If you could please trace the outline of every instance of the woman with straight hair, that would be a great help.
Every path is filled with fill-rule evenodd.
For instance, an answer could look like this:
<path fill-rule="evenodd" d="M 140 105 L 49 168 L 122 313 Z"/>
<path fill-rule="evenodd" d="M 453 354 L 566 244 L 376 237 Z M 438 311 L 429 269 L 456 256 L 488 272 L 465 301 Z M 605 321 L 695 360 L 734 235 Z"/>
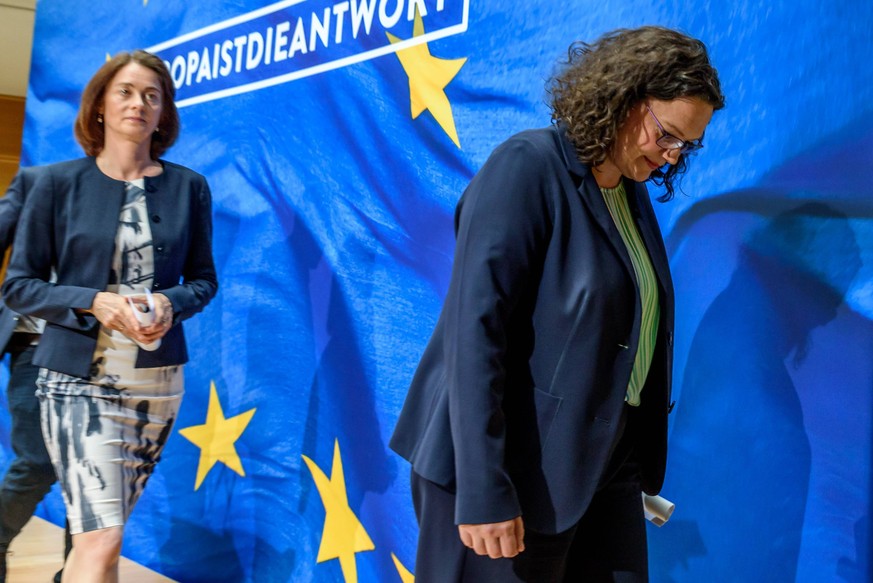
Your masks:
<path fill-rule="evenodd" d="M 46 327 L 32 361 L 40 367 L 37 382 L 43 435 L 61 485 L 74 546 L 63 569 L 63 582 L 116 582 L 124 526 L 159 458 L 178 413 L 183 391 L 183 365 L 188 359 L 182 321 L 203 309 L 218 290 L 212 253 L 211 194 L 204 176 L 160 158 L 175 141 L 179 128 L 172 78 L 160 58 L 139 50 L 119 54 L 104 64 L 85 87 L 74 133 L 88 157 L 30 169 L 33 179 L 21 219 L 3 292 L 7 304 L 17 312 L 46 320 Z"/>

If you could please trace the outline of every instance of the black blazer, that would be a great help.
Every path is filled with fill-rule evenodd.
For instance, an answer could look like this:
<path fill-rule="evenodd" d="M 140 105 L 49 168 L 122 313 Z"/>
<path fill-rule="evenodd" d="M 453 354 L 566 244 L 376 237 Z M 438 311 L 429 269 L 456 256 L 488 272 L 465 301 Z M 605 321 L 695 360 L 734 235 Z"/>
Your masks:
<path fill-rule="evenodd" d="M 13 241 L 28 189 L 33 180 L 33 170 L 22 167 L 13 179 L 4 196 L 0 198 L 0 257 L 4 254 Z M 17 313 L 7 307 L 4 302 L 0 301 L 0 352 L 4 352 L 8 343 L 12 336 L 19 317 Z"/>
<path fill-rule="evenodd" d="M 422 477 L 456 490 L 456 524 L 497 523 L 523 514 L 527 527 L 552 534 L 575 525 L 587 508 L 605 466 L 621 414 L 638 341 L 641 310 L 632 262 L 589 168 L 581 164 L 560 126 L 519 133 L 497 148 L 463 194 L 456 213 L 457 240 L 451 281 L 437 326 L 418 367 L 390 444 Z M 654 495 L 663 483 L 672 367 L 673 290 L 664 246 L 645 186 L 625 179 L 630 206 L 659 280 L 661 318 L 656 349 L 639 408 L 632 412 L 644 491 Z"/>
<path fill-rule="evenodd" d="M 16 311 L 45 319 L 48 323 L 32 361 L 37 365 L 79 377 L 88 376 L 100 324 L 93 315 L 78 314 L 75 310 L 90 308 L 95 294 L 107 287 L 119 217 L 124 198 L 125 183 L 108 177 L 99 170 L 93 157 L 26 169 L 32 178 L 18 230 L 3 292 L 7 304 Z M 161 160 L 164 170 L 158 177 L 145 177 L 146 200 L 154 248 L 155 275 L 152 290 L 163 294 L 171 301 L 174 311 L 174 324 L 156 351 L 139 350 L 136 367 L 151 367 L 183 364 L 188 358 L 181 321 L 202 310 L 218 290 L 212 251 L 211 195 L 205 177 L 178 165 Z M 57 273 L 57 283 L 49 283 L 52 269 Z"/>

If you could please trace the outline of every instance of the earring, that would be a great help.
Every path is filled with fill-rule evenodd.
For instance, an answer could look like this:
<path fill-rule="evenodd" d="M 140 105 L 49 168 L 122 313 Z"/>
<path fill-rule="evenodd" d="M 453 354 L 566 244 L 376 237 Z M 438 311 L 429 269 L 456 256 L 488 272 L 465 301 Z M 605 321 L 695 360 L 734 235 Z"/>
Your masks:
<path fill-rule="evenodd" d="M 159 134 L 160 134 L 160 128 L 158 127 L 156 127 L 154 131 L 154 133 Z"/>
<path fill-rule="evenodd" d="M 100 113 L 98 113 L 97 116 L 97 123 L 102 124 L 103 122 L 103 115 Z"/>

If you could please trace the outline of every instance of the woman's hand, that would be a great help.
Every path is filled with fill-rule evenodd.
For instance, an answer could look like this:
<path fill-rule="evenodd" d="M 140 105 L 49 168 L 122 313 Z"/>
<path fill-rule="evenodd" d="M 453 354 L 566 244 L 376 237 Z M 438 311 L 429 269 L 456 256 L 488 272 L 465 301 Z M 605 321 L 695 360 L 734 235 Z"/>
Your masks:
<path fill-rule="evenodd" d="M 493 559 L 502 558 L 511 558 L 524 551 L 524 528 L 521 516 L 507 521 L 496 523 L 468 525 L 458 525 L 460 538 L 465 546 L 475 551 L 478 555 L 487 556 Z"/>
<path fill-rule="evenodd" d="M 129 338 L 141 344 L 148 345 L 163 337 L 172 326 L 173 311 L 172 306 L 168 298 L 162 294 L 154 294 L 155 314 L 155 322 L 149 325 L 139 323 L 128 302 L 128 298 L 112 292 L 98 292 L 95 296 L 90 311 L 104 327 L 120 332 Z M 129 299 L 136 304 L 147 304 L 146 297 L 138 296 Z"/>
<path fill-rule="evenodd" d="M 118 331 L 129 336 L 131 331 L 141 327 L 131 309 L 126 298 L 118 294 L 110 292 L 98 292 L 93 299 L 89 312 L 95 316 L 102 326 L 108 329 Z"/>
<path fill-rule="evenodd" d="M 153 323 L 147 326 L 140 326 L 136 332 L 137 336 L 129 336 L 142 344 L 150 344 L 162 338 L 169 330 L 172 326 L 173 318 L 173 309 L 170 300 L 163 294 L 156 293 L 152 295 L 155 311 L 155 319 Z M 130 298 L 134 303 L 147 305 L 147 299 L 143 296 L 136 296 Z"/>

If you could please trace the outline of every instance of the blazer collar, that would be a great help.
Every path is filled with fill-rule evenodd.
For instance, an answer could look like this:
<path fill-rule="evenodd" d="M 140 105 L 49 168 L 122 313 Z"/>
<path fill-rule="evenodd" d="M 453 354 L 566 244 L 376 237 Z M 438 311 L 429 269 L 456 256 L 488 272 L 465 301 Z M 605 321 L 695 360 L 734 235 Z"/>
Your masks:
<path fill-rule="evenodd" d="M 162 172 L 158 175 L 153 177 L 149 176 L 144 177 L 144 188 L 147 193 L 153 193 L 158 192 L 164 183 L 166 175 L 168 171 L 168 164 L 162 159 L 157 159 L 158 163 L 160 163 L 162 167 Z"/>
<path fill-rule="evenodd" d="M 631 211 L 649 254 L 650 259 L 662 287 L 666 292 L 672 294 L 672 285 L 669 273 L 669 263 L 664 246 L 662 237 L 647 189 L 644 185 L 625 178 L 625 186 Z"/>
<path fill-rule="evenodd" d="M 152 177 L 148 176 L 144 176 L 144 190 L 148 193 L 153 193 L 157 191 L 164 182 L 164 178 L 168 171 L 167 164 L 164 160 L 160 159 L 157 161 L 163 166 L 163 171 L 159 175 Z M 104 174 L 98 167 L 94 156 L 89 156 L 91 171 L 107 187 L 117 186 L 125 182 L 110 177 Z"/>
<path fill-rule="evenodd" d="M 584 177 L 591 174 L 591 170 L 579 160 L 574 146 L 567 135 L 566 125 L 562 122 L 551 127 L 556 134 L 560 150 L 564 160 L 566 168 L 573 174 L 580 177 Z"/>

